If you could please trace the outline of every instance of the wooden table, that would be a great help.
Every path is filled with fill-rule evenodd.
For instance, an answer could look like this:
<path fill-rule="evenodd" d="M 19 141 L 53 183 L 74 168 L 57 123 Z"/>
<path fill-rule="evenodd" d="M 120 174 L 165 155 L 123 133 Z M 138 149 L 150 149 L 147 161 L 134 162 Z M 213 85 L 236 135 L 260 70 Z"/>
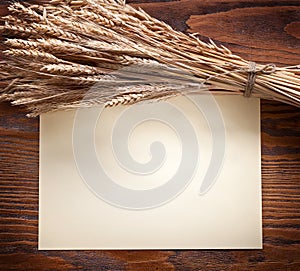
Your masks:
<path fill-rule="evenodd" d="M 263 250 L 183 250 L 147 251 L 38 251 L 38 218 L 39 122 L 38 118 L 28 119 L 20 108 L 12 107 L 6 103 L 0 103 L 0 199 L 1 243 L 0 270 L 179 270 L 273 270 L 300 270 L 300 109 L 275 102 L 263 101 L 261 106 L 263 203 Z M 300 64 L 300 4 L 298 0 L 285 1 L 259 0 L 246 0 L 242 1 L 228 0 L 194 0 L 168 1 L 146 0 L 144 1 L 128 1 L 136 6 L 140 6 L 152 15 L 167 22 L 178 30 L 198 32 L 205 41 L 209 36 L 217 43 L 221 42 L 234 52 L 250 60 L 266 63 L 270 62 L 280 65 Z M 5 10 L 2 6 L 0 13 L 4 14 Z"/>

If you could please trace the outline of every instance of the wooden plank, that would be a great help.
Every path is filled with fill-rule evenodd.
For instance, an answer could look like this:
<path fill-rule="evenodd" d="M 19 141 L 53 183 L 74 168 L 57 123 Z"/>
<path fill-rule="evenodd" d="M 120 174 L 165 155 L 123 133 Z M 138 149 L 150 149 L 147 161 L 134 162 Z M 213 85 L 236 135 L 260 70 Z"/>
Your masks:
<path fill-rule="evenodd" d="M 149 251 L 37 251 L 38 233 L 38 165 L 39 129 L 38 118 L 28 119 L 21 108 L 13 107 L 6 103 L 0 103 L 0 254 L 0 270 L 151 270 L 253 270 L 300 270 L 300 110 L 290 106 L 274 102 L 263 101 L 261 106 L 262 142 L 263 213 L 264 250 L 227 250 Z M 300 63 L 300 43 L 299 39 L 300 9 L 299 1 L 246 0 L 242 1 L 232 0 L 211 0 L 151 1 L 127 1 L 136 6 L 140 6 L 152 15 L 167 22 L 180 31 L 199 32 L 201 38 L 206 39 L 211 36 L 217 43 L 226 45 L 234 52 L 254 61 L 271 62 L 281 65 Z M 4 15 L 5 11 L 2 5 L 0 13 Z"/>

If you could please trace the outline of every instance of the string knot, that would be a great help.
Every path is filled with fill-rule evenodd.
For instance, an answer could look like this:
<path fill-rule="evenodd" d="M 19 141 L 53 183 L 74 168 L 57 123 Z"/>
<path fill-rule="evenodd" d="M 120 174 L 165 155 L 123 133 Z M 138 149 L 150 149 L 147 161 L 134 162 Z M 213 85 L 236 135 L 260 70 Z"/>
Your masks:
<path fill-rule="evenodd" d="M 257 69 L 256 63 L 254 62 L 249 62 L 248 69 L 246 69 L 246 72 L 248 72 L 248 76 L 246 85 L 245 86 L 244 96 L 246 97 L 250 97 L 252 93 L 255 83 L 257 74 L 261 73 L 266 74 L 271 74 L 275 72 L 276 70 L 276 65 L 272 63 L 266 65 L 261 68 Z"/>

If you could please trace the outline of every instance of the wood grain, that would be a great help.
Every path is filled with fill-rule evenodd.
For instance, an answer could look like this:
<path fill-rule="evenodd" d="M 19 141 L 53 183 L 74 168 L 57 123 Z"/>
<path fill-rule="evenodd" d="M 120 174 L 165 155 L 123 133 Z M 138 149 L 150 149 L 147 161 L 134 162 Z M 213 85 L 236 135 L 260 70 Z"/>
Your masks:
<path fill-rule="evenodd" d="M 261 107 L 263 203 L 263 220 L 264 250 L 218 250 L 158 251 L 37 251 L 38 233 L 38 164 L 39 142 L 39 119 L 28 119 L 21 108 L 13 107 L 6 103 L 0 103 L 0 253 L 0 270 L 207 270 L 262 270 L 266 271 L 287 270 L 300 270 L 300 110 L 280 103 L 263 101 Z M 273 62 L 280 65 L 300 63 L 300 8 L 299 1 L 246 0 L 242 1 L 231 0 L 211 1 L 190 0 L 172 1 L 153 1 L 127 1 L 136 6 L 140 6 L 152 15 L 167 22 L 180 31 L 197 32 L 204 40 L 211 36 L 217 43 L 223 43 L 236 53 L 248 59 L 263 62 Z M 4 14 L 4 9 L 0 8 L 0 14 Z"/>

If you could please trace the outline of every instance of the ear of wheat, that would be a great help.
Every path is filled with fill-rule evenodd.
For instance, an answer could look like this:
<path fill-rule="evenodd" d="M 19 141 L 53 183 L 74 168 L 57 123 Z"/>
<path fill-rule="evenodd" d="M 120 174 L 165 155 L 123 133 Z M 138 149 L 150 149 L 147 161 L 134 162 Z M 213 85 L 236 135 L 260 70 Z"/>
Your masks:
<path fill-rule="evenodd" d="M 271 64 L 261 65 L 246 61 L 223 46 L 217 46 L 212 40 L 208 43 L 203 42 L 194 35 L 188 35 L 174 30 L 168 25 L 150 16 L 142 10 L 127 5 L 121 0 L 51 0 L 45 5 L 13 3 L 9 7 L 10 15 L 6 16 L 0 30 L 2 34 L 3 58 L 0 69 L 0 80 L 6 82 L 6 87 L 0 90 L 0 100 L 10 100 L 12 104 L 27 106 L 30 116 L 35 116 L 48 111 L 75 108 L 81 106 L 90 106 L 101 103 L 107 106 L 115 106 L 121 104 L 131 104 L 147 100 L 158 100 L 185 93 L 210 91 L 219 94 L 236 94 L 277 100 L 300 107 L 300 66 L 280 67 Z"/>

